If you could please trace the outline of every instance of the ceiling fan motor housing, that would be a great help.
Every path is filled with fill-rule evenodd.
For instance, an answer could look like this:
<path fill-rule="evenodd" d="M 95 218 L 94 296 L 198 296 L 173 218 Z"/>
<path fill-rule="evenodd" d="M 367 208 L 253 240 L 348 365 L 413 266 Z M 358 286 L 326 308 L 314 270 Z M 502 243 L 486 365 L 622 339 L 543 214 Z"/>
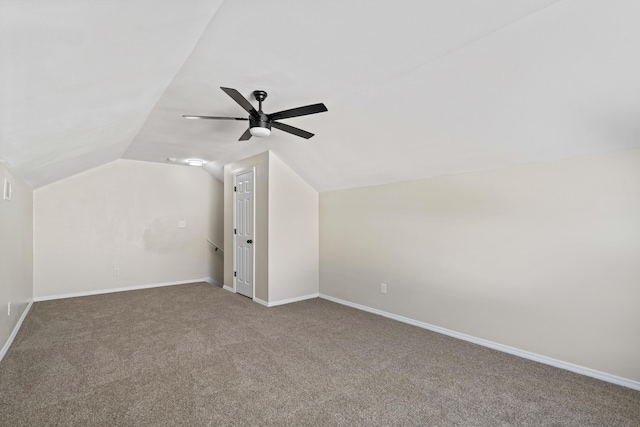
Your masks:
<path fill-rule="evenodd" d="M 249 117 L 250 131 L 253 136 L 262 137 L 269 136 L 271 128 L 271 124 L 266 114 L 265 115 L 262 111 L 258 111 L 258 118 L 251 115 Z"/>
<path fill-rule="evenodd" d="M 260 127 L 264 128 L 271 129 L 271 124 L 266 114 L 265 114 L 261 111 L 258 112 L 259 116 L 258 117 L 250 116 L 249 119 L 250 126 L 251 128 L 256 127 Z"/>

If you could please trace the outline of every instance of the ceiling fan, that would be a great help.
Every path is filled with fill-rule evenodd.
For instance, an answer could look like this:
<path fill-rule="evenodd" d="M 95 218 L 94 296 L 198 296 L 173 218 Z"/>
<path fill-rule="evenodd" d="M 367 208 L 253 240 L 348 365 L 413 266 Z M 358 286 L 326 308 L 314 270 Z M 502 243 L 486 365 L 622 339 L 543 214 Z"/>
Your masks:
<path fill-rule="evenodd" d="M 239 93 L 236 89 L 220 87 L 226 93 L 244 109 L 249 113 L 249 118 L 183 115 L 184 118 L 191 119 L 233 120 L 240 120 L 249 121 L 249 127 L 238 140 L 242 141 L 247 140 L 253 136 L 260 137 L 266 137 L 270 135 L 271 127 L 281 130 L 306 139 L 311 138 L 314 134 L 292 126 L 276 121 L 277 120 L 313 114 L 328 111 L 325 105 L 321 103 L 285 110 L 270 114 L 265 114 L 262 110 L 262 102 L 267 98 L 267 92 L 260 90 L 253 91 L 253 95 L 260 105 L 257 111 L 246 98 Z"/>

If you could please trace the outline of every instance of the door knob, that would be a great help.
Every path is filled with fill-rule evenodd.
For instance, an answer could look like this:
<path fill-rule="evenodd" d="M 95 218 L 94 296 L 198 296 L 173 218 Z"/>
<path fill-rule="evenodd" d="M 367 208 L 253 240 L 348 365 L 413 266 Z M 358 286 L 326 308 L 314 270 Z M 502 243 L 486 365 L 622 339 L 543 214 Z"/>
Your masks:
<path fill-rule="evenodd" d="M 246 243 L 251 244 L 252 242 L 252 240 L 250 239 L 246 241 L 248 242 Z"/>

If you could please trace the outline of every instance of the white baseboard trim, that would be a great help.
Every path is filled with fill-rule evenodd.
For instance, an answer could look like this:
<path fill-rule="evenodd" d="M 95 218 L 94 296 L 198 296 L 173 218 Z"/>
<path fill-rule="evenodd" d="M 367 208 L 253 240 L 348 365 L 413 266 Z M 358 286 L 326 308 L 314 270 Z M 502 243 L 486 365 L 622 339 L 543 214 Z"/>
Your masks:
<path fill-rule="evenodd" d="M 225 285 L 224 284 L 222 288 L 225 290 L 235 293 L 234 289 L 231 287 Z"/>
<path fill-rule="evenodd" d="M 33 301 L 30 301 L 20 317 L 17 323 L 8 339 L 0 351 L 0 360 L 1 362 L 10 347 L 18 332 L 23 322 L 31 308 L 33 304 Z"/>
<path fill-rule="evenodd" d="M 253 301 L 262 305 L 266 307 L 269 307 L 269 303 L 254 296 Z"/>
<path fill-rule="evenodd" d="M 139 285 L 128 287 L 116 288 L 82 292 L 46 296 L 34 297 L 34 302 L 46 301 L 60 299 L 95 295 L 137 290 L 152 288 L 187 284 L 205 282 L 210 283 L 214 280 L 208 277 L 206 278 L 195 279 L 189 280 L 158 283 L 153 284 Z"/>
<path fill-rule="evenodd" d="M 256 302 L 267 307 L 272 307 L 301 301 L 316 298 L 317 298 L 321 295 L 318 293 L 311 294 L 277 301 L 269 302 L 256 298 L 252 299 Z"/>
<path fill-rule="evenodd" d="M 214 286 L 221 288 L 223 288 L 223 287 L 222 283 L 219 282 L 211 277 L 208 277 L 203 280 L 205 281 L 211 285 Z"/>
<path fill-rule="evenodd" d="M 319 297 L 340 304 L 385 317 L 432 331 L 510 354 L 537 362 L 552 366 L 594 378 L 640 391 L 640 382 L 609 374 L 588 368 L 526 351 L 480 338 L 461 333 L 437 326 L 373 308 L 319 293 Z"/>

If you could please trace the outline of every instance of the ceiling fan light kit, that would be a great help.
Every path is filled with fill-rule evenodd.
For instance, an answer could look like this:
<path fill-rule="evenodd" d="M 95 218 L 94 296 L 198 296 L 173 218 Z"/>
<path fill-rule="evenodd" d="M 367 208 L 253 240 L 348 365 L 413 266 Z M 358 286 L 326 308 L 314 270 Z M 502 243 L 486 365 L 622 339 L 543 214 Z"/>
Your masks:
<path fill-rule="evenodd" d="M 240 120 L 249 121 L 249 127 L 238 140 L 242 141 L 247 140 L 253 136 L 260 137 L 269 137 L 272 127 L 297 136 L 307 139 L 311 138 L 314 134 L 292 126 L 275 121 L 282 119 L 296 117 L 328 111 L 325 105 L 321 103 L 291 109 L 269 114 L 265 114 L 262 110 L 262 102 L 267 98 L 267 92 L 260 90 L 256 90 L 252 93 L 254 97 L 258 102 L 259 107 L 257 111 L 249 101 L 236 90 L 231 88 L 220 87 L 226 93 L 244 109 L 249 113 L 249 118 L 184 115 L 183 117 L 189 119 L 235 120 Z"/>
<path fill-rule="evenodd" d="M 270 127 L 268 124 L 264 124 L 264 128 L 260 125 L 258 125 L 250 127 L 250 132 L 252 136 L 259 137 L 267 137 L 269 136 L 271 132 Z"/>

